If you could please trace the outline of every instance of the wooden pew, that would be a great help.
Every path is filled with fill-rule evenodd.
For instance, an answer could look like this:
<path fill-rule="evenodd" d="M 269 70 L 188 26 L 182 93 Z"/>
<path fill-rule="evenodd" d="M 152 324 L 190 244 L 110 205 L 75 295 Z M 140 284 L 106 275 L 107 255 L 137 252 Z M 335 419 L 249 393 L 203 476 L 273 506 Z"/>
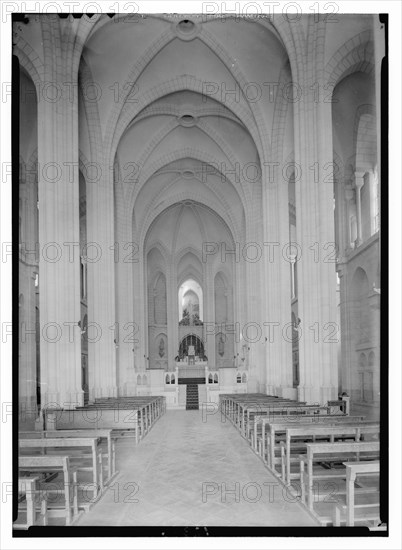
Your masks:
<path fill-rule="evenodd" d="M 331 414 L 320 414 L 318 415 L 314 414 L 292 415 L 287 416 L 282 419 L 280 415 L 272 415 L 271 421 L 280 423 L 281 422 L 286 423 L 290 426 L 313 423 L 317 424 L 323 422 L 341 422 L 346 423 L 363 421 L 365 417 L 363 416 L 346 416 L 342 413 L 335 413 Z M 269 415 L 254 415 L 253 425 L 250 428 L 249 440 L 255 452 L 261 455 L 261 451 L 259 449 L 259 444 L 265 436 L 262 432 L 263 425 L 267 432 L 267 424 L 270 420 Z"/>
<path fill-rule="evenodd" d="M 55 426 L 48 426 L 49 429 L 55 428 L 59 429 L 60 427 L 68 429 L 88 428 L 106 428 L 113 429 L 114 433 L 126 437 L 133 434 L 136 440 L 136 443 L 146 435 L 160 416 L 166 412 L 166 398 L 161 396 L 141 396 L 137 397 L 101 398 L 95 400 L 95 402 L 84 407 L 77 407 L 75 415 L 72 411 L 54 411 L 58 419 Z M 66 412 L 68 417 L 73 416 L 73 425 L 71 417 L 66 419 Z M 58 425 L 64 423 L 68 424 L 64 426 Z"/>
<path fill-rule="evenodd" d="M 48 474 L 52 472 L 61 473 L 63 477 L 63 485 L 57 489 L 43 489 L 48 493 L 64 493 L 64 505 L 61 507 L 48 501 L 47 508 L 47 513 L 48 517 L 64 517 L 66 521 L 66 525 L 70 525 L 78 518 L 77 476 L 77 472 L 71 468 L 68 456 L 51 456 L 20 456 L 18 460 L 20 472 Z"/>
<path fill-rule="evenodd" d="M 220 409 L 225 416 L 233 423 L 236 424 L 237 420 L 240 415 L 239 410 L 241 403 L 252 403 L 271 402 L 276 400 L 280 400 L 277 396 L 273 396 L 262 394 L 257 394 L 237 393 L 235 394 L 220 394 L 219 401 Z M 290 401 L 287 399 L 282 399 L 282 401 Z"/>
<path fill-rule="evenodd" d="M 34 439 L 41 438 L 88 438 L 95 437 L 105 441 L 107 446 L 107 453 L 102 452 L 102 458 L 107 458 L 107 466 L 108 474 L 103 483 L 106 485 L 110 483 L 111 479 L 115 477 L 118 473 L 116 470 L 115 449 L 115 442 L 112 437 L 112 430 L 108 429 L 96 429 L 92 430 L 79 429 L 75 430 L 59 430 L 37 431 L 19 431 L 19 437 L 22 438 Z"/>
<path fill-rule="evenodd" d="M 239 428 L 243 436 L 248 440 L 250 436 L 251 426 L 256 416 L 270 416 L 302 414 L 318 409 L 318 407 L 314 407 L 306 404 L 306 402 L 292 402 L 279 399 L 271 402 L 267 401 L 259 403 L 257 406 L 254 404 L 240 404 L 241 414 Z"/>
<path fill-rule="evenodd" d="M 241 433 L 244 428 L 247 409 L 261 410 L 264 407 L 280 407 L 290 403 L 293 404 L 297 402 L 287 400 L 289 399 L 276 398 L 269 396 L 265 396 L 264 399 L 260 398 L 257 403 L 254 399 L 235 399 L 230 401 L 232 405 L 230 411 L 229 419 L 237 428 Z"/>
<path fill-rule="evenodd" d="M 304 415 L 303 416 L 285 417 L 272 422 L 269 418 L 261 418 L 262 427 L 260 443 L 260 455 L 263 460 L 271 469 L 275 471 L 275 451 L 277 450 L 279 453 L 278 463 L 280 463 L 280 440 L 276 446 L 277 438 L 281 437 L 284 440 L 287 428 L 301 426 L 304 424 L 323 423 L 326 425 L 355 421 L 360 421 L 365 417 L 351 417 L 328 415 L 314 415 L 310 416 Z"/>
<path fill-rule="evenodd" d="M 84 408 L 79 408 L 76 410 L 91 411 L 102 411 L 111 410 L 115 411 L 113 416 L 118 417 L 121 411 L 127 411 L 129 410 L 136 411 L 135 415 L 137 419 L 137 428 L 123 426 L 121 429 L 119 426 L 112 428 L 127 435 L 128 430 L 136 430 L 135 438 L 137 442 L 148 433 L 153 423 L 152 407 L 153 403 L 148 400 L 137 401 L 137 400 L 125 398 L 124 400 L 120 399 L 108 398 L 107 399 L 97 400 L 94 404 L 88 405 Z"/>
<path fill-rule="evenodd" d="M 138 411 L 133 409 L 109 409 L 99 408 L 95 409 L 91 409 L 75 409 L 67 410 L 67 409 L 48 412 L 46 426 L 46 431 L 71 430 L 96 430 L 111 429 L 114 435 L 119 436 L 121 432 L 127 432 L 133 433 L 137 444 L 140 436 L 139 427 Z"/>
<path fill-rule="evenodd" d="M 364 424 L 347 422 L 349 423 L 339 423 L 336 425 L 320 425 L 314 424 L 288 428 L 286 430 L 285 441 L 281 443 L 281 478 L 289 485 L 292 479 L 299 479 L 300 470 L 296 473 L 291 474 L 291 462 L 299 462 L 299 458 L 301 451 L 305 451 L 307 442 L 315 442 L 316 439 L 328 441 L 332 443 L 336 440 L 349 438 L 359 442 L 362 437 L 369 435 L 378 437 L 380 428 L 378 423 L 368 423 Z M 291 459 L 296 450 L 298 456 Z"/>
<path fill-rule="evenodd" d="M 243 436 L 251 442 L 251 434 L 254 430 L 255 424 L 261 416 L 272 421 L 281 416 L 297 416 L 301 417 L 308 416 L 329 416 L 329 411 L 327 406 L 306 405 L 304 401 L 298 403 L 283 403 L 267 406 L 263 406 L 257 409 L 249 408 L 245 408 L 246 414 Z M 339 412 L 337 416 L 342 416 Z"/>
<path fill-rule="evenodd" d="M 241 433 L 244 429 L 246 414 L 246 410 L 249 409 L 258 407 L 258 410 L 260 410 L 264 407 L 279 408 L 284 406 L 288 404 L 295 404 L 296 402 L 287 399 L 277 398 L 267 396 L 263 398 L 265 399 L 260 398 L 257 404 L 254 399 L 238 400 L 233 401 L 232 415 L 230 419 Z"/>
<path fill-rule="evenodd" d="M 365 502 L 357 504 L 355 500 L 355 482 L 359 476 L 372 476 L 379 480 L 380 465 L 378 460 L 377 461 L 364 462 L 344 463 L 346 470 L 346 504 L 342 503 L 337 503 L 335 507 L 334 522 L 334 526 L 340 526 L 344 521 L 349 526 L 354 526 L 356 522 L 375 522 L 378 524 L 380 521 L 380 513 L 379 491 L 376 487 L 372 489 L 372 494 L 374 498 L 371 502 L 367 502 L 367 496 Z"/>
<path fill-rule="evenodd" d="M 313 512 L 313 484 L 322 480 L 346 480 L 346 470 L 344 466 L 343 467 L 329 470 L 322 467 L 314 470 L 314 466 L 318 461 L 335 463 L 343 461 L 358 460 L 374 460 L 378 459 L 380 446 L 379 442 L 347 442 L 325 443 L 306 443 L 307 455 L 299 455 L 300 463 L 300 473 L 301 495 L 302 502 L 307 504 L 308 508 Z"/>
<path fill-rule="evenodd" d="M 34 525 L 48 525 L 47 496 L 43 491 L 38 491 L 37 484 L 39 477 L 18 477 L 18 491 L 19 511 L 26 513 L 26 521 L 21 523 L 18 518 L 13 524 L 13 529 L 20 530 L 25 530 Z M 39 521 L 37 521 L 36 515 L 37 503 L 38 502 L 40 506 L 40 512 Z M 19 506 L 25 500 L 26 507 Z"/>
<path fill-rule="evenodd" d="M 154 423 L 166 410 L 166 398 L 161 396 L 135 396 L 137 397 L 100 398 L 96 399 L 94 403 L 86 406 L 85 409 L 96 408 L 105 408 L 124 409 L 131 408 L 138 409 L 140 414 L 143 413 L 144 419 L 144 424 L 146 424 L 148 429 L 150 429 Z"/>
<path fill-rule="evenodd" d="M 34 449 L 49 455 L 49 450 L 52 455 L 57 454 L 69 455 L 70 461 L 78 461 L 78 465 L 74 469 L 75 472 L 82 471 L 88 471 L 92 472 L 94 497 L 94 502 L 103 491 L 103 474 L 102 454 L 98 448 L 98 438 L 94 437 L 88 438 L 62 438 L 33 439 L 19 439 L 19 449 L 21 458 L 27 451 L 31 453 Z M 80 463 L 88 459 L 92 462 L 90 467 Z M 91 454 L 81 454 L 87 448 L 89 448 Z M 77 451 L 80 452 L 77 456 Z"/>

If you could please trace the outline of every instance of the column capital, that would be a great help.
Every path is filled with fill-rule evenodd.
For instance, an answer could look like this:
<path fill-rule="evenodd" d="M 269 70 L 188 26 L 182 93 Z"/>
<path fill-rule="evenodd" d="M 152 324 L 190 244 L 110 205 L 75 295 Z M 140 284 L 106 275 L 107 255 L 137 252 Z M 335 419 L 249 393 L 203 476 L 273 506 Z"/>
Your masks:
<path fill-rule="evenodd" d="M 364 184 L 364 177 L 366 173 L 365 171 L 356 171 L 354 174 L 355 178 L 355 182 L 354 183 L 356 188 L 361 188 Z"/>

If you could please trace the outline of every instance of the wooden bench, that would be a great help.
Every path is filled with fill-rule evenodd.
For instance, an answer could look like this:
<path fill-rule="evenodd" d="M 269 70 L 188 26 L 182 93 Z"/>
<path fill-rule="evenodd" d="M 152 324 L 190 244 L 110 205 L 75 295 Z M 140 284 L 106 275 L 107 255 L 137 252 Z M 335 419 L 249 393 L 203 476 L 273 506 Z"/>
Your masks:
<path fill-rule="evenodd" d="M 112 397 L 96 399 L 94 403 L 68 411 L 64 410 L 53 411 L 55 418 L 52 425 L 48 424 L 47 429 L 62 428 L 70 429 L 109 428 L 114 430 L 114 434 L 127 437 L 133 435 L 137 442 L 145 436 L 159 417 L 166 412 L 166 398 L 161 396 L 146 396 L 142 397 L 122 397 L 116 398 Z M 60 422 L 61 424 L 68 423 L 64 426 L 59 426 Z"/>
<path fill-rule="evenodd" d="M 64 493 L 64 505 L 61 507 L 52 502 L 48 501 L 47 508 L 47 517 L 64 517 L 67 525 L 71 525 L 78 517 L 77 477 L 77 472 L 71 468 L 68 456 L 20 456 L 18 461 L 20 472 L 23 472 L 36 474 L 40 473 L 44 474 L 53 473 L 61 473 L 63 477 L 63 486 L 56 489 L 45 489 L 46 493 Z"/>
<path fill-rule="evenodd" d="M 13 524 L 13 529 L 20 530 L 25 530 L 34 525 L 48 525 L 47 496 L 43 491 L 38 491 L 37 484 L 39 477 L 18 477 L 18 492 L 19 512 L 21 511 L 26 514 L 26 522 L 21 522 L 19 517 Z M 36 516 L 37 500 L 39 504 L 40 513 L 38 522 Z M 26 507 L 19 505 L 25 501 Z"/>
<path fill-rule="evenodd" d="M 117 438 L 122 433 L 127 432 L 134 435 L 136 443 L 138 443 L 140 436 L 139 417 L 138 410 L 132 409 L 113 409 L 94 408 L 90 409 L 68 409 L 47 412 L 46 419 L 46 431 L 71 430 L 92 430 L 111 429 L 113 433 Z"/>
<path fill-rule="evenodd" d="M 27 451 L 32 453 L 33 449 L 49 456 L 49 451 L 52 455 L 57 454 L 61 454 L 69 456 L 70 462 L 73 461 L 78 463 L 74 470 L 75 472 L 82 471 L 87 471 L 92 472 L 93 484 L 94 502 L 103 491 L 103 474 L 102 454 L 98 447 L 98 438 L 94 437 L 88 438 L 60 438 L 32 439 L 20 439 L 19 444 L 19 449 L 21 458 Z M 90 454 L 81 453 L 85 448 L 89 448 Z M 86 467 L 85 463 L 90 459 L 91 465 Z"/>
<path fill-rule="evenodd" d="M 268 418 L 261 418 L 261 436 L 259 440 L 260 444 L 259 454 L 265 463 L 273 470 L 275 470 L 275 451 L 279 452 L 279 463 L 280 461 L 280 441 L 285 439 L 286 428 L 295 427 L 306 425 L 326 423 L 324 425 L 330 425 L 345 421 L 350 422 L 352 417 L 337 416 L 329 415 L 298 415 L 293 417 L 289 416 L 282 419 L 278 418 L 278 421 L 273 421 Z M 353 417 L 355 422 L 360 420 L 365 417 Z M 278 445 L 275 444 L 279 438 Z M 257 446 L 258 449 L 258 441 Z"/>
<path fill-rule="evenodd" d="M 364 424 L 347 422 L 349 423 L 339 423 L 336 425 L 309 425 L 287 428 L 284 442 L 281 442 L 281 478 L 289 485 L 292 479 L 298 479 L 301 471 L 291 474 L 291 462 L 299 462 L 299 456 L 292 458 L 292 454 L 296 452 L 300 455 L 301 451 L 305 451 L 307 442 L 315 442 L 316 439 L 328 441 L 332 443 L 337 439 L 353 439 L 359 442 L 363 436 L 379 436 L 379 423 L 368 423 Z"/>
<path fill-rule="evenodd" d="M 311 406 L 305 404 L 307 402 L 292 402 L 280 400 L 269 402 L 265 402 L 258 405 L 242 405 L 242 413 L 240 427 L 242 434 L 246 439 L 250 439 L 250 432 L 255 418 L 262 416 L 266 417 L 273 416 L 295 414 L 304 414 L 311 409 Z"/>
<path fill-rule="evenodd" d="M 346 416 L 342 413 L 335 413 L 329 415 L 325 414 L 315 415 L 317 414 L 289 415 L 282 419 L 279 416 L 271 420 L 272 423 L 283 423 L 289 426 L 294 426 L 308 424 L 319 424 L 324 422 L 331 423 L 338 423 L 336 422 L 349 423 L 364 421 L 365 416 Z M 254 417 L 253 425 L 250 430 L 250 435 L 249 440 L 256 453 L 262 455 L 259 445 L 264 438 L 264 445 L 265 443 L 265 433 L 263 433 L 263 426 L 265 431 L 268 431 L 267 425 L 269 424 L 270 420 L 268 416 L 259 415 Z"/>
<path fill-rule="evenodd" d="M 280 401 L 290 401 L 287 399 L 281 399 L 276 396 L 272 396 L 263 394 L 251 394 L 240 393 L 236 394 L 221 394 L 219 398 L 219 403 L 221 411 L 232 423 L 236 424 L 240 414 L 241 403 L 250 403 L 248 404 L 256 403 Z"/>
<path fill-rule="evenodd" d="M 59 430 L 37 431 L 19 431 L 19 437 L 22 438 L 34 439 L 43 438 L 88 438 L 95 437 L 101 440 L 105 440 L 107 448 L 107 452 L 102 452 L 102 458 L 107 458 L 107 465 L 108 475 L 104 481 L 104 485 L 109 484 L 112 478 L 113 478 L 119 473 L 116 471 L 115 448 L 115 442 L 112 436 L 112 430 L 108 429 L 95 429 L 93 430 L 77 429 L 75 430 Z"/>
<path fill-rule="evenodd" d="M 302 417 L 306 416 L 310 417 L 319 416 L 329 416 L 329 411 L 327 406 L 306 405 L 305 402 L 299 402 L 294 404 L 284 403 L 262 407 L 258 410 L 247 408 L 243 435 L 253 444 L 252 440 L 252 433 L 256 424 L 262 418 L 273 421 L 282 416 L 292 416 Z M 330 415 L 333 416 L 344 416 L 341 412 L 336 415 Z"/>
<path fill-rule="evenodd" d="M 317 470 L 313 469 L 316 462 L 322 462 L 338 463 L 352 460 L 356 461 L 365 460 L 375 460 L 379 458 L 379 454 L 380 444 L 376 440 L 375 442 L 347 442 L 325 443 L 306 443 L 307 453 L 299 456 L 300 462 L 300 471 L 301 499 L 303 503 L 307 503 L 308 508 L 313 512 L 313 484 L 322 480 L 346 480 L 346 471 L 345 467 L 326 470 L 322 467 Z M 316 500 L 319 501 L 319 494 Z M 305 464 L 307 465 L 306 471 Z"/>
<path fill-rule="evenodd" d="M 365 502 L 357 504 L 355 500 L 355 482 L 359 476 L 372 476 L 379 480 L 380 465 L 378 461 L 364 462 L 344 463 L 346 470 L 346 503 L 339 503 L 335 505 L 334 526 L 339 526 L 344 522 L 349 526 L 353 526 L 358 522 L 360 523 L 375 522 L 377 525 L 380 521 L 380 513 L 379 490 L 375 488 L 372 489 L 371 494 L 374 498 L 371 502 L 367 502 L 367 497 Z"/>
<path fill-rule="evenodd" d="M 149 431 L 153 423 L 152 403 L 148 402 L 139 403 L 132 401 L 124 401 L 107 399 L 100 401 L 82 408 L 75 409 L 88 413 L 92 411 L 99 411 L 102 417 L 105 411 L 113 411 L 115 422 L 113 429 L 126 435 L 135 430 L 136 441 L 143 438 Z M 135 412 L 128 416 L 124 416 L 123 422 L 134 420 L 135 415 L 137 422 L 137 426 L 122 426 L 118 420 L 121 414 L 125 414 L 130 410 Z M 119 425 L 116 424 L 117 421 Z"/>
<path fill-rule="evenodd" d="M 265 406 L 265 409 L 269 408 L 279 408 L 291 403 L 295 403 L 290 401 L 286 399 L 276 398 L 268 398 L 263 400 L 260 400 L 258 404 L 251 400 L 241 401 L 235 401 L 234 403 L 233 412 L 230 419 L 240 432 L 243 433 L 246 419 L 247 410 L 253 410 L 257 412 L 261 411 Z"/>
<path fill-rule="evenodd" d="M 114 409 L 118 410 L 123 409 L 134 409 L 138 411 L 139 426 L 141 430 L 141 436 L 148 432 L 159 417 L 166 412 L 166 398 L 161 396 L 137 396 L 135 397 L 120 397 L 116 398 L 112 397 L 96 399 L 94 403 L 86 406 L 85 410 L 96 409 Z"/>
<path fill-rule="evenodd" d="M 229 418 L 236 427 L 242 432 L 245 423 L 246 411 L 249 408 L 255 408 L 258 406 L 260 411 L 263 406 L 268 407 L 279 407 L 283 406 L 287 404 L 293 404 L 297 402 L 292 402 L 287 399 L 277 398 L 267 396 L 266 398 L 259 400 L 258 404 L 256 404 L 255 400 L 235 400 L 233 403 L 232 413 Z"/>

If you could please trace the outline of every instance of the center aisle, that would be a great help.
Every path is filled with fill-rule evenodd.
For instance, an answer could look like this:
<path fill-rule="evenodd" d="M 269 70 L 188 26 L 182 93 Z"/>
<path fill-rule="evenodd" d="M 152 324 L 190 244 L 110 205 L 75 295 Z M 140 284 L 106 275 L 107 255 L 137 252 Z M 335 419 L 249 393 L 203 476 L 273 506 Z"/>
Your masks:
<path fill-rule="evenodd" d="M 76 525 L 84 526 L 97 525 L 124 526 L 140 525 L 197 526 L 311 526 L 316 525 L 299 504 L 292 501 L 292 497 L 265 468 L 262 463 L 232 425 L 218 413 L 204 417 L 201 411 L 171 411 L 166 412 L 138 446 L 129 440 L 116 442 L 116 465 L 120 473 L 102 498 Z"/>

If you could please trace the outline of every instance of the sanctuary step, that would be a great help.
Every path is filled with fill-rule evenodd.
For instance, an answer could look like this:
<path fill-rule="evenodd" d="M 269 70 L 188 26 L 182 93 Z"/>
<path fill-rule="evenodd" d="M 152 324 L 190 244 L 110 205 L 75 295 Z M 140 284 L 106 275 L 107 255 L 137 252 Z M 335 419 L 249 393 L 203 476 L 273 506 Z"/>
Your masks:
<path fill-rule="evenodd" d="M 205 377 L 201 378 L 202 377 L 192 378 L 183 378 L 179 377 L 178 380 L 178 384 L 195 385 L 201 384 L 205 384 Z"/>
<path fill-rule="evenodd" d="M 186 410 L 198 410 L 199 408 L 198 391 L 198 384 L 187 384 L 186 401 Z"/>

